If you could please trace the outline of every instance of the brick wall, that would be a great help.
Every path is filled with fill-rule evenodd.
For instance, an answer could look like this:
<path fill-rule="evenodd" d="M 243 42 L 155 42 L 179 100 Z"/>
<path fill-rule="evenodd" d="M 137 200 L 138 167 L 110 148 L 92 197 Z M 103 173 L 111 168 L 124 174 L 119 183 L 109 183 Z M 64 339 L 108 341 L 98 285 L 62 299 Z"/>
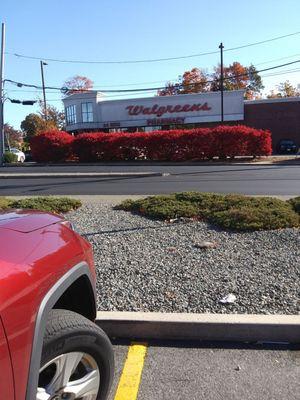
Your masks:
<path fill-rule="evenodd" d="M 300 147 L 300 99 L 297 101 L 281 101 L 267 102 L 245 103 L 244 111 L 245 119 L 244 121 L 245 125 L 251 126 L 256 128 L 269 129 L 272 134 L 273 149 L 276 149 L 276 146 L 281 139 L 293 139 Z"/>

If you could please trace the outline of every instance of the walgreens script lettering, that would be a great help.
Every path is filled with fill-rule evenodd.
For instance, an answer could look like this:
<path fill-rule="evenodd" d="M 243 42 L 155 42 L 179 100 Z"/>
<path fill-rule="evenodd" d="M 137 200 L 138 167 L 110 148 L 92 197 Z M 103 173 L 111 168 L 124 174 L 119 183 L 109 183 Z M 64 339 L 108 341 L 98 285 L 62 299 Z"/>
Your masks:
<path fill-rule="evenodd" d="M 151 107 L 145 107 L 141 105 L 130 105 L 125 108 L 128 110 L 128 114 L 136 116 L 141 114 L 146 115 L 156 115 L 158 118 L 165 114 L 170 113 L 190 112 L 201 111 L 207 111 L 211 110 L 211 108 L 206 101 L 204 104 L 198 103 L 199 104 L 172 105 L 160 106 L 156 104 Z"/>

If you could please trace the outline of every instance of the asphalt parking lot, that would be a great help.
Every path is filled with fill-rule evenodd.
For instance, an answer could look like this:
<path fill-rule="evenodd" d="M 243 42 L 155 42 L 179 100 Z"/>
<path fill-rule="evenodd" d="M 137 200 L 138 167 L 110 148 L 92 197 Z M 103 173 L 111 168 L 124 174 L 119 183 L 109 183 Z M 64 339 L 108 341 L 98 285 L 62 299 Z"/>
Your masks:
<path fill-rule="evenodd" d="M 191 342 L 159 342 L 133 343 L 118 342 L 114 343 L 116 365 L 116 373 L 114 383 L 109 400 L 205 400 L 300 400 L 300 346 L 280 344 L 255 344 Z"/>

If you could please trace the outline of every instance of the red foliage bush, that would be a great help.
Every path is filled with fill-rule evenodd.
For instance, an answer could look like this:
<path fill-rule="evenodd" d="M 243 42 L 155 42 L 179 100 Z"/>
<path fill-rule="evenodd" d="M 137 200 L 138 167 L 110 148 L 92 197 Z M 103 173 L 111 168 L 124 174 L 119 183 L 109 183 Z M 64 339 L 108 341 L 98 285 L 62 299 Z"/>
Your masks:
<path fill-rule="evenodd" d="M 145 160 L 174 161 L 197 160 L 210 159 L 214 157 L 222 158 L 240 156 L 257 156 L 268 155 L 272 153 L 271 140 L 271 135 L 269 131 L 259 130 L 245 126 L 239 125 L 237 126 L 219 126 L 212 128 L 197 128 L 189 130 L 177 130 L 129 133 L 109 133 L 97 132 L 80 134 L 74 138 L 66 132 L 56 131 L 48 131 L 32 138 L 31 145 L 32 153 L 35 160 L 40 162 L 65 160 L 72 155 L 78 158 L 82 162 L 109 161 Z"/>
<path fill-rule="evenodd" d="M 172 161 L 198 160 L 209 159 L 216 157 L 222 158 L 238 156 L 257 156 L 268 155 L 272 153 L 271 140 L 271 135 L 269 131 L 260 130 L 240 125 L 236 126 L 219 126 L 212 128 L 197 128 L 189 130 L 180 130 L 158 131 L 146 133 L 141 132 L 133 133 L 83 133 L 74 138 L 73 149 L 74 155 L 78 157 L 80 161 L 89 161 L 140 160 L 145 159 L 149 160 Z"/>
<path fill-rule="evenodd" d="M 39 134 L 31 138 L 30 143 L 31 150 L 33 159 L 38 162 L 54 162 L 66 160 L 72 153 L 72 148 L 73 136 L 68 133 L 63 131 L 54 130 L 50 130 Z"/>

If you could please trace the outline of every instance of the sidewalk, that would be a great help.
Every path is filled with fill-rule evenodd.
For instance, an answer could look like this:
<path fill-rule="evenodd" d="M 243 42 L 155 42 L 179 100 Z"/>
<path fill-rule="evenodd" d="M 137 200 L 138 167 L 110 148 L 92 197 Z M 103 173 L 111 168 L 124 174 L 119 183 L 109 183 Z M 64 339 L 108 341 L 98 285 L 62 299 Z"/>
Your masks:
<path fill-rule="evenodd" d="M 300 165 L 300 153 L 291 155 L 288 154 L 284 155 L 277 155 L 258 157 L 254 159 L 252 156 L 247 157 L 241 156 L 234 159 L 220 160 L 216 158 L 212 160 L 194 161 L 152 161 L 146 160 L 124 161 L 116 161 L 96 162 L 86 163 L 72 162 L 50 163 L 37 163 L 33 161 L 22 163 L 12 164 L 8 164 L 4 167 L 0 167 L 0 172 L 2 168 L 8 169 L 17 168 L 62 167 L 102 167 L 116 166 L 120 167 L 133 166 L 137 167 L 142 166 L 201 166 L 244 165 L 271 165 L 275 164 L 288 165 Z"/>

